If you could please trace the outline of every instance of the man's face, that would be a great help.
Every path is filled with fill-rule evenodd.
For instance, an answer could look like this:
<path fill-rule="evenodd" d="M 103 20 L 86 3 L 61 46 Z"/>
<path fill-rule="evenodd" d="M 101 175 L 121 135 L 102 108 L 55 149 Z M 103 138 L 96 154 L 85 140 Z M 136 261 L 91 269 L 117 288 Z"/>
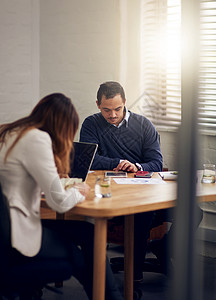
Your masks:
<path fill-rule="evenodd" d="M 124 109 L 125 105 L 125 101 L 122 98 L 120 94 L 118 94 L 112 98 L 107 99 L 104 95 L 102 96 L 101 103 L 102 104 L 98 105 L 98 101 L 96 102 L 99 109 L 100 109 L 103 116 L 110 124 L 118 126 L 121 121 L 123 120 L 125 113 Z"/>

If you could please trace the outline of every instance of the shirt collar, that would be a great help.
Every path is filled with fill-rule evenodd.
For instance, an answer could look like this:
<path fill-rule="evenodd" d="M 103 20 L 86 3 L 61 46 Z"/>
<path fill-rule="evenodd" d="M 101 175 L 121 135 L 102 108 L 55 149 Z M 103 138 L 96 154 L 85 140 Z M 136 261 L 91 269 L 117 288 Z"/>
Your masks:
<path fill-rule="evenodd" d="M 123 124 L 125 122 L 127 128 L 128 126 L 128 122 L 130 114 L 130 113 L 125 105 L 125 115 L 123 119 L 119 124 L 118 126 L 114 125 L 115 127 L 120 128 Z"/>

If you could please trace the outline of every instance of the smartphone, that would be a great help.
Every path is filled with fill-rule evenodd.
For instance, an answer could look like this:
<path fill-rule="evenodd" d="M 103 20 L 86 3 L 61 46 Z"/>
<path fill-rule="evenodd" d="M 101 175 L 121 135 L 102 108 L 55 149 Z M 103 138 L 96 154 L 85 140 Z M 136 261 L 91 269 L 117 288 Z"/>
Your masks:
<path fill-rule="evenodd" d="M 116 172 L 112 171 L 106 171 L 105 173 L 105 177 L 121 177 L 122 178 L 127 177 L 127 172 L 119 171 Z"/>
<path fill-rule="evenodd" d="M 139 178 L 151 178 L 154 173 L 155 172 L 143 171 L 137 171 L 139 172 L 135 173 L 134 177 Z"/>

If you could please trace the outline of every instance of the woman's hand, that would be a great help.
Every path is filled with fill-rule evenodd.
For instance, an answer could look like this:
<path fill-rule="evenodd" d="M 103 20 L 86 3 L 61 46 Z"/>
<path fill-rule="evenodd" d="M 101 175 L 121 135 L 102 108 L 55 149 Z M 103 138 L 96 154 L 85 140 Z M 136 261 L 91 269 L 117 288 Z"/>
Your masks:
<path fill-rule="evenodd" d="M 61 178 L 69 178 L 68 174 L 66 174 L 60 173 L 59 176 Z"/>
<path fill-rule="evenodd" d="M 86 197 L 89 192 L 90 188 L 88 184 L 84 183 L 77 183 L 73 185 L 75 186 L 74 187 L 78 189 L 81 194 L 85 197 Z"/>

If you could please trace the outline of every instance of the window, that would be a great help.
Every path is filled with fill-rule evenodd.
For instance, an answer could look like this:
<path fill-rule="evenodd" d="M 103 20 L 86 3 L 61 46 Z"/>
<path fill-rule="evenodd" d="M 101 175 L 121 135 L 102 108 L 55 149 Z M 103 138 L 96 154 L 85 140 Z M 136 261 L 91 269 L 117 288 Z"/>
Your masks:
<path fill-rule="evenodd" d="M 179 125 L 181 120 L 181 55 L 180 51 L 181 47 L 180 41 L 181 31 L 181 0 L 141 0 L 142 5 L 141 8 L 141 68 L 141 84 L 143 93 L 139 99 L 139 111 L 149 118 L 156 126 L 161 125 L 166 127 Z M 199 114 L 199 123 L 202 129 L 207 129 L 214 130 L 216 127 L 216 25 L 215 21 L 216 11 L 216 1 L 201 0 L 200 7 L 200 39 L 201 43 L 200 66 L 200 73 L 199 106 L 198 110 Z"/>
<path fill-rule="evenodd" d="M 142 62 L 141 81 L 142 89 L 144 92 L 140 102 L 140 109 L 144 115 L 151 119 L 155 125 L 162 125 L 169 126 L 171 123 L 174 127 L 180 123 L 181 113 L 181 91 L 180 86 L 181 82 L 180 73 L 180 39 L 181 13 L 180 0 L 142 0 L 141 19 L 141 49 Z"/>
<path fill-rule="evenodd" d="M 200 125 L 202 129 L 206 129 L 215 130 L 216 128 L 216 25 L 215 21 L 216 13 L 216 1 L 201 0 L 201 12 L 200 17 L 201 21 L 200 32 L 201 47 L 200 64 L 200 77 L 199 116 Z"/>

